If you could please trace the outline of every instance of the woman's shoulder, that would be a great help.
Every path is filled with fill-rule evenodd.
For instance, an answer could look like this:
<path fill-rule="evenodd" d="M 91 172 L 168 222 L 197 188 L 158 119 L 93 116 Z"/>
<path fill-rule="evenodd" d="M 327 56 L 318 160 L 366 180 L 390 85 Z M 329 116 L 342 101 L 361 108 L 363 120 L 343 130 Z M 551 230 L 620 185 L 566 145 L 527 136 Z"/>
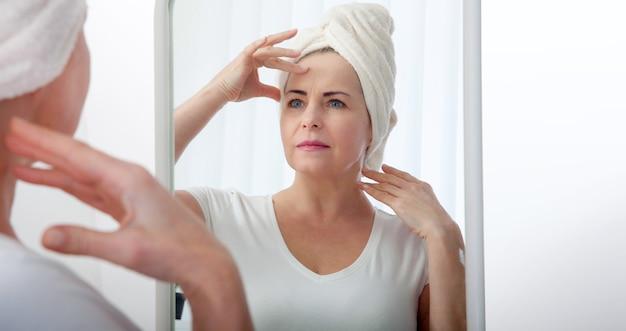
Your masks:
<path fill-rule="evenodd" d="M 260 196 L 262 195 L 250 195 L 231 188 L 224 189 L 208 187 L 194 187 L 184 190 L 194 197 L 201 207 L 207 219 L 212 221 L 230 220 L 227 222 L 247 223 L 247 219 L 252 218 L 256 219 L 261 218 L 266 218 L 269 212 L 269 203 L 270 195 Z"/>
<path fill-rule="evenodd" d="M 224 189 L 205 186 L 197 186 L 183 189 L 190 194 L 201 204 L 205 203 L 209 204 L 212 208 L 216 209 L 228 208 L 239 205 L 253 203 L 257 203 L 265 197 L 245 194 L 233 188 L 228 188 Z"/>
<path fill-rule="evenodd" d="M 67 267 L 59 262 L 45 257 L 26 247 L 17 241 L 0 234 L 0 258 L 3 262 L 3 270 L 0 276 L 0 295 L 7 303 L 0 312 L 3 326 L 9 329 L 41 329 L 44 321 L 50 329 L 80 330 L 94 323 L 103 326 L 107 329 L 124 330 L 133 330 L 137 329 L 127 317 L 112 306 L 92 287 L 85 282 Z M 55 304 L 62 301 L 63 305 Z"/>
<path fill-rule="evenodd" d="M 377 218 L 381 231 L 381 235 L 384 241 L 398 244 L 398 246 L 405 247 L 408 245 L 419 246 L 421 247 L 425 245 L 424 240 L 420 237 L 401 219 L 396 215 L 377 208 Z"/>
<path fill-rule="evenodd" d="M 380 233 L 380 239 L 377 246 L 375 258 L 375 263 L 385 266 L 393 270 L 395 275 L 405 275 L 411 279 L 418 279 L 420 284 L 427 283 L 427 272 L 428 268 L 426 244 L 425 240 L 420 237 L 412 231 L 410 227 L 396 215 L 379 209 L 377 211 L 377 220 Z M 423 288 L 422 284 L 417 288 Z"/>

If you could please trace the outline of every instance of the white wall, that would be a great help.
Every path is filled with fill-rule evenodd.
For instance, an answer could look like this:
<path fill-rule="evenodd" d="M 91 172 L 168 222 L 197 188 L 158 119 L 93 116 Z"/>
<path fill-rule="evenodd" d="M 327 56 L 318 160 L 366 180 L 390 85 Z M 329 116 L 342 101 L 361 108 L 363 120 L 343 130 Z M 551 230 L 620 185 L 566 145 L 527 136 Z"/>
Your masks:
<path fill-rule="evenodd" d="M 484 138 L 486 306 L 487 330 L 626 330 L 626 129 L 626 26 L 624 1 L 531 1 L 483 0 Z"/>
<path fill-rule="evenodd" d="M 92 57 L 92 76 L 90 90 L 77 136 L 90 144 L 115 156 L 136 162 L 154 171 L 154 96 L 153 27 L 154 1 L 94 1 L 88 1 L 89 9 L 85 30 Z M 106 216 L 94 211 L 60 191 L 20 184 L 17 191 L 13 215 L 13 223 L 19 236 L 30 247 L 43 252 L 39 242 L 42 231 L 52 223 L 74 223 L 106 229 L 114 227 L 115 223 Z M 155 301 L 155 281 L 111 265 L 91 259 L 53 255 L 52 257 L 66 263 L 84 279 L 100 291 L 144 330 L 156 330 Z"/>

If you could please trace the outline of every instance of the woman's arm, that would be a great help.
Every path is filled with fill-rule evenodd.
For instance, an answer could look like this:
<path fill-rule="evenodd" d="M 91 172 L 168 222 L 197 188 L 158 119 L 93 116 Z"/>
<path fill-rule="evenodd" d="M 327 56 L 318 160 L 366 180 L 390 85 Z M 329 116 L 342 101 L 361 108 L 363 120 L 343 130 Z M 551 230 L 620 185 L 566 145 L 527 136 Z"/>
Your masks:
<path fill-rule="evenodd" d="M 193 265 L 193 269 L 185 270 L 179 267 L 178 271 L 182 276 L 180 286 L 189 302 L 193 316 L 192 320 L 193 330 L 253 330 L 252 321 L 247 307 L 243 285 L 238 271 L 231 257 L 225 250 L 221 252 L 205 250 L 205 256 L 199 255 L 188 259 Z"/>
<path fill-rule="evenodd" d="M 207 85 L 195 95 L 176 109 L 174 113 L 174 132 L 175 160 L 177 161 L 190 142 L 207 124 L 213 117 L 227 102 L 226 98 L 219 89 L 211 85 Z"/>
<path fill-rule="evenodd" d="M 273 86 L 263 84 L 259 81 L 258 68 L 263 66 L 297 74 L 307 72 L 306 68 L 300 65 L 287 62 L 278 57 L 297 57 L 300 53 L 293 50 L 273 46 L 296 35 L 297 30 L 293 29 L 288 31 L 268 36 L 260 39 L 247 46 L 239 55 L 213 78 L 211 82 L 178 108 L 174 113 L 175 131 L 175 160 L 177 160 L 191 141 L 221 108 L 229 101 L 243 101 L 255 97 L 268 97 L 280 102 L 281 93 L 279 89 Z"/>
<path fill-rule="evenodd" d="M 407 173 L 383 164 L 383 173 L 364 169 L 363 174 L 378 183 L 361 183 L 361 188 L 368 194 L 391 207 L 402 220 L 419 236 L 425 240 L 427 248 L 429 271 L 428 299 L 420 297 L 419 304 L 429 306 L 419 308 L 429 312 L 428 323 L 422 320 L 417 322 L 422 325 L 427 325 L 429 330 L 466 330 L 465 291 L 465 272 L 462 257 L 464 247 L 460 229 L 439 203 L 430 186 Z M 423 318 L 423 314 L 418 314 L 418 318 Z"/>
<path fill-rule="evenodd" d="M 429 330 L 466 330 L 465 274 L 465 270 L 460 254 L 464 249 L 461 234 L 457 225 L 450 218 L 448 225 L 444 226 L 441 231 L 430 233 L 426 239 L 428 255 L 429 275 Z"/>
<path fill-rule="evenodd" d="M 243 286 L 234 262 L 228 251 L 205 227 L 200 219 L 178 202 L 144 169 L 136 165 L 113 158 L 71 138 L 45 128 L 30 124 L 22 120 L 12 119 L 5 143 L 10 151 L 29 160 L 45 162 L 52 168 L 41 169 L 16 164 L 11 169 L 16 178 L 27 182 L 61 189 L 93 207 L 109 215 L 119 223 L 119 228 L 112 232 L 103 232 L 77 226 L 55 226 L 45 231 L 42 241 L 45 247 L 61 253 L 97 257 L 161 280 L 180 284 L 192 307 L 194 330 L 252 330 L 252 324 L 246 303 Z"/>
<path fill-rule="evenodd" d="M 196 200 L 189 192 L 182 190 L 177 190 L 174 195 L 176 199 L 191 211 L 202 220 L 204 220 L 205 216 L 200 205 Z"/>
<path fill-rule="evenodd" d="M 428 283 L 424 288 L 418 299 L 417 323 L 418 331 L 429 331 L 430 302 L 430 288 Z"/>

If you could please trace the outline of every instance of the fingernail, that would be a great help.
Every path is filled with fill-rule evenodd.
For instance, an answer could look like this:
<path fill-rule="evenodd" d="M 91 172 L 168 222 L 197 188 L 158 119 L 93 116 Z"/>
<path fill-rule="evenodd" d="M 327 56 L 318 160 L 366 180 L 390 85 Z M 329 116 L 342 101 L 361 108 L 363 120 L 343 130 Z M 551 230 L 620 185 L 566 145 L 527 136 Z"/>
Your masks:
<path fill-rule="evenodd" d="M 62 231 L 53 229 L 46 232 L 44 239 L 44 244 L 49 247 L 61 247 L 63 244 L 65 240 L 65 235 Z"/>

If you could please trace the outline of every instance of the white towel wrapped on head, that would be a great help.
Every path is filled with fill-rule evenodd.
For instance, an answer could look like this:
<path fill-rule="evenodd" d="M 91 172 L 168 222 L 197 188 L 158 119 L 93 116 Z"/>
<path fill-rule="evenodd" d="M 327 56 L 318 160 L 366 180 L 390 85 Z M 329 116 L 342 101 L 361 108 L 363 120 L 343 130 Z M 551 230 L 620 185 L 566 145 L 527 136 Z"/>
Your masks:
<path fill-rule="evenodd" d="M 396 73 L 394 48 L 391 36 L 394 29 L 393 21 L 386 8 L 378 4 L 358 3 L 335 6 L 329 10 L 320 26 L 300 31 L 287 47 L 301 51 L 301 55 L 295 61 L 299 61 L 302 57 L 324 48 L 331 47 L 354 68 L 359 78 L 372 124 L 372 142 L 366 155 L 365 166 L 376 171 L 381 167 L 386 142 L 390 132 L 397 122 L 397 117 L 393 107 L 395 92 L 395 77 Z M 280 88 L 283 92 L 289 74 L 282 73 L 280 79 Z"/>
<path fill-rule="evenodd" d="M 76 44 L 77 37 L 82 28 L 86 14 L 86 5 L 84 0 L 1 0 L 0 5 L 0 100 L 14 98 L 34 91 L 50 83 L 62 73 Z"/>

